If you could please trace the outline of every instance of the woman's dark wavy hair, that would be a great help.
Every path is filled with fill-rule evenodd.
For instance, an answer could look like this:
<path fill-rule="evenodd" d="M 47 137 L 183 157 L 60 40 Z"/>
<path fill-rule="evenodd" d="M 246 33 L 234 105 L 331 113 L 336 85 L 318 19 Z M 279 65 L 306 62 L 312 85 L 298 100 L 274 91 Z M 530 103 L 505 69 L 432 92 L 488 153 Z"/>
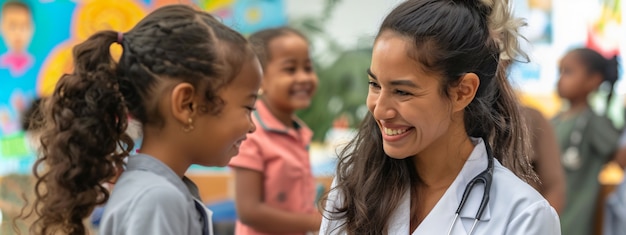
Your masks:
<path fill-rule="evenodd" d="M 618 69 L 619 65 L 618 63 L 617 56 L 614 56 L 609 59 L 606 58 L 596 51 L 592 49 L 586 48 L 578 48 L 572 50 L 567 53 L 576 56 L 579 61 L 583 64 L 588 73 L 597 73 L 601 75 L 604 83 L 605 81 L 608 86 L 608 95 L 606 99 L 606 106 L 605 115 L 607 115 L 609 111 L 609 106 L 612 98 L 614 94 L 614 86 L 617 81 L 619 77 Z"/>
<path fill-rule="evenodd" d="M 511 60 L 519 51 L 516 36 L 520 21 L 513 22 L 507 0 L 409 0 L 399 5 L 386 17 L 379 30 L 379 34 L 390 31 L 405 38 L 413 43 L 414 50 L 407 53 L 431 72 L 442 74 L 441 93 L 448 97 L 448 88 L 457 85 L 460 77 L 466 73 L 476 73 L 481 81 L 475 99 L 464 109 L 464 123 L 468 136 L 484 138 L 492 147 L 495 158 L 522 178 L 528 180 L 537 179 L 528 160 L 529 145 L 526 127 L 520 112 L 520 108 L 513 90 L 507 80 L 501 60 Z M 404 193 L 410 190 L 412 195 L 419 195 L 418 190 L 421 181 L 411 158 L 398 160 L 388 157 L 383 150 L 380 130 L 372 114 L 368 113 L 361 125 L 356 136 L 340 154 L 337 168 L 336 185 L 332 190 L 337 190 L 338 199 L 342 204 L 328 210 L 330 220 L 340 220 L 344 222 L 340 229 L 350 234 L 387 234 L 387 223 L 392 213 L 398 206 Z M 411 205 L 411 212 L 415 212 L 419 205 Z M 417 51 L 425 52 L 417 55 Z"/>
<path fill-rule="evenodd" d="M 21 217 L 26 218 L 35 214 L 37 219 L 30 229 L 31 234 L 66 234 L 77 235 L 88 234 L 83 220 L 88 217 L 96 206 L 105 203 L 109 197 L 109 192 L 102 184 L 113 179 L 119 166 L 124 165 L 123 160 L 135 146 L 132 140 L 125 132 L 129 115 L 144 125 L 163 125 L 163 119 L 157 109 L 157 97 L 161 94 L 155 94 L 154 88 L 163 80 L 191 83 L 204 93 L 209 108 L 203 111 L 212 114 L 219 113 L 223 103 L 217 94 L 218 89 L 232 81 L 247 58 L 252 58 L 253 54 L 247 40 L 238 33 L 225 26 L 209 14 L 184 5 L 170 5 L 158 9 L 146 16 L 131 30 L 123 34 L 113 31 L 100 31 L 73 49 L 74 72 L 61 76 L 51 97 L 47 99 L 43 109 L 44 127 L 41 139 L 42 147 L 40 155 L 33 169 L 36 180 L 35 194 L 36 199 L 32 208 L 23 210 Z M 109 47 L 114 43 L 120 43 L 124 51 L 118 63 L 112 58 Z"/>

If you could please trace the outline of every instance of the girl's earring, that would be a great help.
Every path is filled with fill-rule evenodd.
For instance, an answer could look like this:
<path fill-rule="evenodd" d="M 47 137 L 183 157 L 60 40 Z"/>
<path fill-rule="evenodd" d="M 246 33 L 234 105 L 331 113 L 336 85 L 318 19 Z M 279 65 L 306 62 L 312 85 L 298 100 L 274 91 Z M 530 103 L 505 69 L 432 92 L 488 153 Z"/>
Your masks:
<path fill-rule="evenodd" d="M 263 89 L 261 87 L 258 91 L 258 96 L 262 96 L 264 93 Z"/>
<path fill-rule="evenodd" d="M 182 128 L 183 132 L 188 133 L 192 131 L 194 129 L 193 122 L 192 118 L 190 118 L 192 117 L 188 118 L 188 124 Z"/>

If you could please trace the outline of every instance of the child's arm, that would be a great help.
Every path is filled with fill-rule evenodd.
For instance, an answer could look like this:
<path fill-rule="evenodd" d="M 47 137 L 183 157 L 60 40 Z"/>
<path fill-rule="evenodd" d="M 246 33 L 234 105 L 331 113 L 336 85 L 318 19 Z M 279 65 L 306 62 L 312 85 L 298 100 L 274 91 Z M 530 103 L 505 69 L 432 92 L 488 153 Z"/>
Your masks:
<path fill-rule="evenodd" d="M 316 212 L 311 214 L 289 212 L 269 206 L 263 202 L 263 173 L 256 171 L 237 167 L 233 168 L 235 175 L 235 179 L 236 191 L 235 196 L 237 212 L 241 222 L 261 232 L 270 233 L 289 233 L 298 232 L 317 231 L 320 227 L 322 217 L 320 213 Z"/>

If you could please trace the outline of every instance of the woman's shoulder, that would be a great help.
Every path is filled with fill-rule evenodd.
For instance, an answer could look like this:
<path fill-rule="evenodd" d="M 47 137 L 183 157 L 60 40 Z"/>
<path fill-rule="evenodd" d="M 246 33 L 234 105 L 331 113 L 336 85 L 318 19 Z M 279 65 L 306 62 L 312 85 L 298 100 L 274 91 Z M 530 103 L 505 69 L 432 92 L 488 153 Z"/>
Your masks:
<path fill-rule="evenodd" d="M 530 209 L 547 209 L 551 208 L 549 202 L 534 188 L 529 184 L 521 179 L 507 168 L 503 166 L 498 162 L 495 165 L 492 186 L 492 196 L 498 205 L 493 205 L 499 207 L 510 207 L 509 211 L 513 214 L 522 213 Z"/>
<path fill-rule="evenodd" d="M 527 183 L 522 180 L 509 170 L 497 162 L 494 170 L 491 199 L 495 203 L 490 205 L 492 215 L 492 219 L 496 218 L 505 222 L 505 230 L 503 234 L 561 234 L 559 218 L 555 210 L 543 196 Z"/>

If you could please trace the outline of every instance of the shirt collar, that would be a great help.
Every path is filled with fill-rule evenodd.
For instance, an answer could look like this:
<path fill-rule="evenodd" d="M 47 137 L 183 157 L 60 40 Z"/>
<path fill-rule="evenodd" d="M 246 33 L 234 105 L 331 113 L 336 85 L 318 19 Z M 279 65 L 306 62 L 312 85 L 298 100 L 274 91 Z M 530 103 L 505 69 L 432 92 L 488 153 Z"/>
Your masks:
<path fill-rule="evenodd" d="M 186 177 L 180 178 L 173 170 L 163 163 L 157 159 L 151 156 L 144 154 L 137 154 L 129 157 L 126 167 L 126 171 L 138 170 L 143 171 L 147 171 L 155 174 L 164 178 L 191 199 L 195 198 L 200 200 L 199 191 L 197 187 L 191 180 Z"/>
<path fill-rule="evenodd" d="M 448 228 L 454 222 L 452 234 L 466 234 L 462 220 L 454 221 L 455 212 L 460 202 L 468 182 L 487 168 L 487 154 L 485 144 L 482 139 L 472 138 L 471 140 L 475 146 L 473 150 L 458 176 L 435 206 L 415 231 L 411 231 L 412 234 L 421 234 Z M 410 191 L 407 190 L 401 202 L 391 216 L 390 221 L 390 230 L 399 233 L 404 233 L 410 229 Z M 478 184 L 472 192 L 460 213 L 460 217 L 464 219 L 474 220 L 483 195 L 483 189 L 482 184 Z M 491 217 L 490 208 L 489 203 L 481 217 L 481 221 L 488 221 Z M 494 162 L 495 167 L 498 162 Z"/>
<path fill-rule="evenodd" d="M 259 125 L 264 130 L 277 133 L 290 135 L 298 139 L 302 138 L 304 140 L 308 143 L 312 139 L 313 133 L 304 122 L 294 115 L 292 118 L 295 128 L 290 128 L 285 125 L 276 118 L 271 112 L 263 100 L 259 100 L 256 104 L 257 109 L 253 114 Z"/>

